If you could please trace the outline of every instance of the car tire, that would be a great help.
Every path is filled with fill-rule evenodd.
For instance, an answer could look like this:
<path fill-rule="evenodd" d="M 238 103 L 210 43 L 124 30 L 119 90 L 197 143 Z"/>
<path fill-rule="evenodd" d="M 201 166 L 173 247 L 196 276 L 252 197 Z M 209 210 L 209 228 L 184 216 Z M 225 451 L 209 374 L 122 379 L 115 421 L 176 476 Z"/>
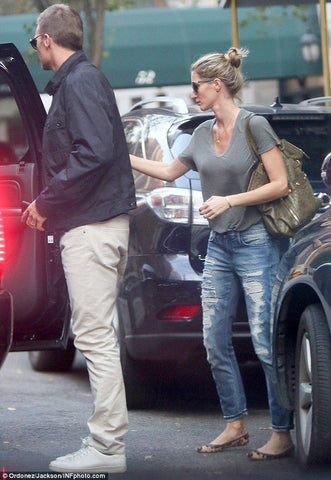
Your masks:
<path fill-rule="evenodd" d="M 118 332 L 120 352 L 120 356 L 126 395 L 127 407 L 129 410 L 142 409 L 149 409 L 154 407 L 158 396 L 157 377 L 154 373 L 150 362 L 146 361 L 139 361 L 132 358 L 127 350 L 125 342 L 125 336 L 123 327 L 120 322 Z"/>
<path fill-rule="evenodd" d="M 157 399 L 157 385 L 156 387 L 157 380 L 152 373 L 150 375 L 151 367 L 147 362 L 136 361 L 125 351 L 125 360 L 121 359 L 124 380 L 126 395 L 127 407 L 129 410 L 142 409 L 150 409 L 154 407 Z"/>
<path fill-rule="evenodd" d="M 331 374 L 331 340 L 326 318 L 321 306 L 316 304 L 307 307 L 301 317 L 298 331 L 296 351 L 295 388 L 295 408 L 297 455 L 300 464 L 308 466 L 321 463 L 330 462 L 331 452 L 330 434 L 331 428 L 331 407 L 330 396 Z"/>
<path fill-rule="evenodd" d="M 72 366 L 74 360 L 75 354 L 75 348 L 73 342 L 73 340 L 69 340 L 67 348 L 65 350 L 61 349 L 54 350 L 38 351 L 33 351 L 29 352 L 29 360 L 33 370 L 41 372 L 62 372 L 69 371 Z"/>

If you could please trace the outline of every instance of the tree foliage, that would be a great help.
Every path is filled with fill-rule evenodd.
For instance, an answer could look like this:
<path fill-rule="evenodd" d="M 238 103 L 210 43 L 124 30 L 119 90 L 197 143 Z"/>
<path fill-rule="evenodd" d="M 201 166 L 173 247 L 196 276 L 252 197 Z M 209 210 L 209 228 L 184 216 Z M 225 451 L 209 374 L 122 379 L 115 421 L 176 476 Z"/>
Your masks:
<path fill-rule="evenodd" d="M 17 0 L 14 2 L 11 0 L 1 0 L 0 11 L 1 15 L 10 14 L 35 13 L 41 12 L 51 5 L 58 3 L 62 3 L 70 5 L 78 11 L 82 13 L 86 20 L 86 25 L 88 44 L 86 49 L 92 63 L 98 66 L 101 64 L 103 51 L 103 39 L 104 19 L 105 11 L 131 7 L 135 5 L 135 0 Z"/>
<path fill-rule="evenodd" d="M 277 25 L 281 25 L 282 21 L 290 15 L 296 17 L 301 20 L 305 23 L 307 22 L 307 9 L 305 5 L 301 5 L 295 6 L 292 5 L 288 7 L 283 7 L 277 15 L 275 13 L 272 7 L 259 6 L 253 9 L 245 18 L 240 21 L 240 26 L 244 27 L 250 24 L 254 24 L 259 25 L 257 33 L 264 34 L 263 27 L 267 27 L 273 24 Z"/>

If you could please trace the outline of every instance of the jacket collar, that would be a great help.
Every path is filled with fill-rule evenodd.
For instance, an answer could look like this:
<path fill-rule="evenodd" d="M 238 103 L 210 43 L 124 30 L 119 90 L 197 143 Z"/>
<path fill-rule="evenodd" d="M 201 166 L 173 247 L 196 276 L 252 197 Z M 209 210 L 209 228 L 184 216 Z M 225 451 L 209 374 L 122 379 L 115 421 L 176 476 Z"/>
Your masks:
<path fill-rule="evenodd" d="M 63 63 L 59 69 L 48 83 L 44 91 L 50 95 L 54 95 L 64 79 L 65 79 L 71 70 L 78 64 L 84 61 L 87 61 L 87 58 L 83 51 L 79 50 L 73 54 Z"/>

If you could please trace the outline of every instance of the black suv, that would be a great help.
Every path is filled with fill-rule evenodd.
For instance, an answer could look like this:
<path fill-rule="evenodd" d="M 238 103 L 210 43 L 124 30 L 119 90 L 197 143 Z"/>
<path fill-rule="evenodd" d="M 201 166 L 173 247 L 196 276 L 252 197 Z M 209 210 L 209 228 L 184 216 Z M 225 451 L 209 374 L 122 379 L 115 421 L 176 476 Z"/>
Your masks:
<path fill-rule="evenodd" d="M 274 334 L 274 359 L 276 382 L 276 391 L 280 402 L 286 408 L 295 411 L 297 457 L 302 465 L 312 465 L 331 461 L 331 445 L 330 441 L 331 417 L 330 389 L 331 383 L 331 209 L 330 207 L 295 236 L 289 248 L 282 257 L 278 281 L 276 287 L 279 291 L 276 303 Z M 331 152 L 325 159 L 322 172 L 329 193 L 331 196 Z"/>
<path fill-rule="evenodd" d="M 130 213 L 131 229 L 128 268 L 118 296 L 116 320 L 129 408 L 151 406 L 156 395 L 159 366 L 166 364 L 170 372 L 172 367 L 199 357 L 202 362 L 206 362 L 202 339 L 200 291 L 202 269 L 209 232 L 208 226 L 197 212 L 202 200 L 198 175 L 192 171 L 172 183 L 165 183 L 140 174 L 135 175 L 138 208 Z M 36 197 L 43 186 L 41 150 L 41 140 L 45 112 L 31 77 L 19 53 L 12 44 L 2 44 L 0 48 L 0 143 L 5 153 L 0 153 L 0 198 L 6 247 L 2 268 L 3 274 L 0 302 L 1 319 L 0 336 L 1 360 L 8 350 L 31 350 L 30 361 L 36 370 L 67 370 L 71 365 L 75 354 L 70 333 L 70 312 L 56 239 L 52 232 L 42 233 L 26 228 L 20 221 L 21 212 Z M 157 98 L 147 103 L 138 104 L 122 117 L 130 152 L 168 163 L 187 145 L 194 128 L 213 115 L 188 108 L 181 99 Z M 320 168 L 323 159 L 330 149 L 331 123 L 331 108 L 320 104 L 283 105 L 276 103 L 271 107 L 249 105 L 244 107 L 268 119 L 280 137 L 285 137 L 305 150 L 309 156 L 304 167 L 317 193 L 324 191 L 320 177 Z M 242 362 L 254 356 L 251 344 L 244 303 L 241 301 L 233 328 L 237 353 Z M 12 329 L 11 310 L 14 321 Z"/>

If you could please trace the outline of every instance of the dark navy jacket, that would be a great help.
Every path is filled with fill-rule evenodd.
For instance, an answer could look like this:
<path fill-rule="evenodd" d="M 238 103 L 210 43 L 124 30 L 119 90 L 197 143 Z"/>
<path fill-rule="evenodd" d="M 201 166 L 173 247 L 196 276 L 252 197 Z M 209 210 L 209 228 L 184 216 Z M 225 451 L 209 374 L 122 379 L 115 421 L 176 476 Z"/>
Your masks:
<path fill-rule="evenodd" d="M 136 206 L 134 183 L 122 124 L 112 88 L 103 74 L 89 62 L 82 51 L 78 51 L 67 59 L 46 87 L 46 91 L 54 98 L 45 124 L 43 139 L 43 180 L 45 187 L 36 200 L 36 206 L 39 213 L 47 218 L 46 230 L 66 231 L 78 226 L 103 221 L 128 212 Z"/>

